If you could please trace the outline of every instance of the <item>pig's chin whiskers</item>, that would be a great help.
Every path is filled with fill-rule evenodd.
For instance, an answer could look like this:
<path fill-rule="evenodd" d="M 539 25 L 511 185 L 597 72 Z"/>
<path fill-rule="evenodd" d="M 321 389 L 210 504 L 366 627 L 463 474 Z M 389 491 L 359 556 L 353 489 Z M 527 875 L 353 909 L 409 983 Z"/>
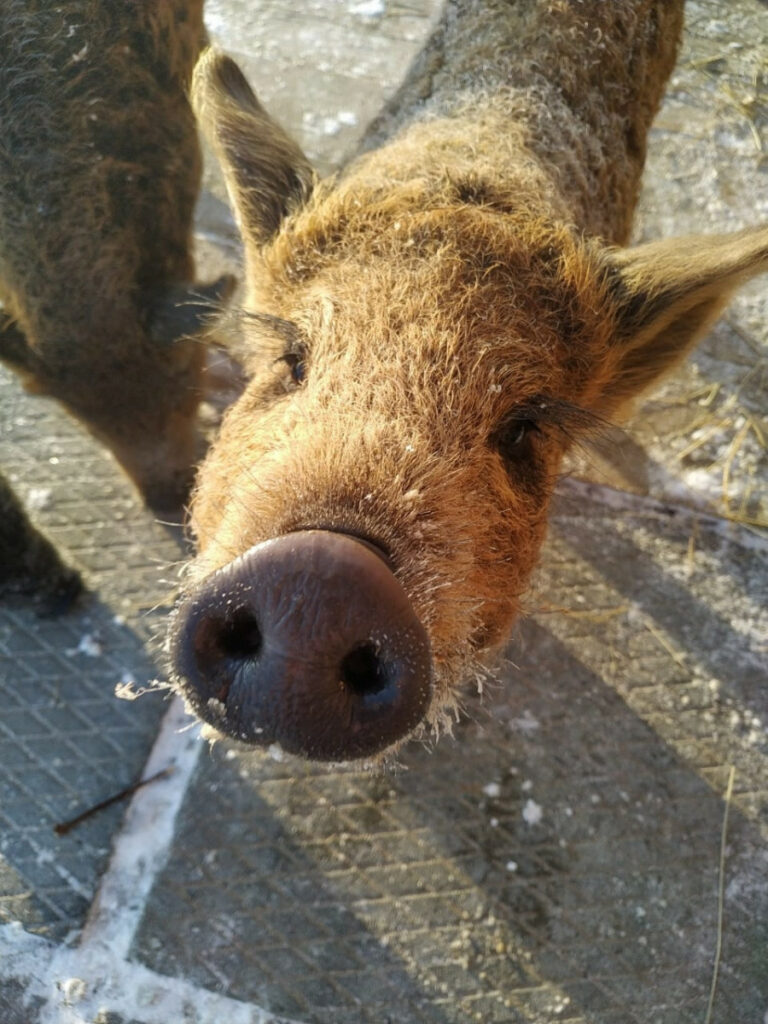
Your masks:
<path fill-rule="evenodd" d="M 151 559 L 149 560 L 153 563 L 163 567 L 164 571 L 171 572 L 174 570 L 183 570 L 189 562 L 189 558 L 182 558 L 169 560 L 157 558 Z"/>

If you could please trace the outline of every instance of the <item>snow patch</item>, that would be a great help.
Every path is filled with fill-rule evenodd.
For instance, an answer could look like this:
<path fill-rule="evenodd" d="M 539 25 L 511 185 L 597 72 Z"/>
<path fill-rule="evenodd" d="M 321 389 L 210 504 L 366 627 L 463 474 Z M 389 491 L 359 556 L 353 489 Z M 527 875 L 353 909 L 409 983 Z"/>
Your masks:
<path fill-rule="evenodd" d="M 543 817 L 543 810 L 541 806 L 532 799 L 528 799 L 523 807 L 522 816 L 524 820 L 528 825 L 532 826 L 541 822 Z"/>
<path fill-rule="evenodd" d="M 373 19 L 381 17 L 386 13 L 386 0 L 362 0 L 351 8 L 351 13 L 365 19 Z"/>

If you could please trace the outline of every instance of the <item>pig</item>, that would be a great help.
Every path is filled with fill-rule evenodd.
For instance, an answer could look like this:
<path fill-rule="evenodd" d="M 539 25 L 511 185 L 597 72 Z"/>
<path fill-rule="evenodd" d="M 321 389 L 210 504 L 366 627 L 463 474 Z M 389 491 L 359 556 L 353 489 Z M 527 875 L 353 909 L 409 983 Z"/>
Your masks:
<path fill-rule="evenodd" d="M 321 760 L 388 758 L 410 736 L 439 732 L 455 711 L 463 685 L 507 638 L 545 535 L 548 508 L 564 454 L 573 443 L 620 414 L 694 345 L 742 281 L 768 268 L 768 229 L 664 240 L 627 248 L 650 126 L 675 61 L 684 3 L 666 0 L 581 3 L 574 0 L 448 0 L 436 32 L 358 155 L 335 180 L 318 181 L 306 157 L 261 106 L 233 60 L 208 50 L 195 71 L 192 103 L 221 161 L 244 238 L 246 291 L 242 308 L 221 330 L 237 328 L 249 380 L 200 471 L 190 515 L 198 547 L 169 635 L 170 667 L 178 692 L 215 733 Z"/>
<path fill-rule="evenodd" d="M 202 449 L 196 422 L 205 357 L 199 334 L 233 285 L 229 276 L 209 284 L 195 284 L 192 250 L 192 219 L 201 177 L 201 155 L 188 89 L 194 64 L 207 39 L 202 18 L 202 0 L 166 0 L 158 5 L 139 0 L 3 0 L 0 17 L 0 359 L 17 371 L 30 391 L 54 397 L 110 449 L 152 508 L 169 513 L 184 505 Z M 33 536 L 27 522 L 19 539 Z"/>

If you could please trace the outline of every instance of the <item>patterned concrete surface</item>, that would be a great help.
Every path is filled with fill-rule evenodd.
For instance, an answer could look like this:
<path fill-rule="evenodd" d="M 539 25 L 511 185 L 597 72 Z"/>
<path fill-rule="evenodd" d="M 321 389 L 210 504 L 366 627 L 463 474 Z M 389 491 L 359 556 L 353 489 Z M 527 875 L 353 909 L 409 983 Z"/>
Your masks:
<path fill-rule="evenodd" d="M 690 362 L 641 407 L 622 443 L 587 454 L 576 479 L 564 481 L 528 613 L 481 695 L 469 690 L 465 716 L 433 749 L 411 745 L 391 772 L 319 767 L 222 743 L 209 750 L 160 692 L 129 702 L 114 697 L 120 682 L 142 689 L 159 671 L 153 656 L 173 594 L 183 544 L 139 506 L 110 459 L 61 413 L 0 373 L 0 459 L 50 535 L 83 571 L 92 595 L 79 612 L 57 620 L 38 620 L 20 606 L 0 609 L 0 1021 L 4 1024 L 226 1024 L 398 1022 L 567 1024 L 764 1024 L 768 1019 L 768 723 L 766 715 L 768 540 L 757 524 L 766 513 L 766 280 L 747 288 Z M 689 3 L 686 47 L 654 135 L 637 237 L 735 227 L 768 218 L 766 174 L 768 11 L 758 0 Z M 263 98 L 325 169 L 353 152 L 368 120 L 405 70 L 437 11 L 438 3 L 308 2 L 291 19 L 275 0 L 208 0 L 210 29 L 244 62 Z M 232 259 L 232 231 L 213 168 L 200 218 L 204 262 L 212 267 Z M 51 826 L 170 763 L 173 773 L 59 838 Z M 711 1017 L 707 1017 L 715 963 L 718 967 Z"/>

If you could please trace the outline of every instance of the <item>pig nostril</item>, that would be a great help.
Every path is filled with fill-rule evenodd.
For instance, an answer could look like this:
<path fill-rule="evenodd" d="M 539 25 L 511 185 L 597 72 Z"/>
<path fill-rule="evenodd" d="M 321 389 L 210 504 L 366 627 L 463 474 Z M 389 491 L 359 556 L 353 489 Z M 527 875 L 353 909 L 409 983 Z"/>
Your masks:
<path fill-rule="evenodd" d="M 245 607 L 240 607 L 222 619 L 210 619 L 199 632 L 197 642 L 198 653 L 207 656 L 221 656 L 227 659 L 242 661 L 256 658 L 262 649 L 263 641 L 262 633 L 257 620 L 252 611 Z"/>
<path fill-rule="evenodd" d="M 226 619 L 221 630 L 218 641 L 221 652 L 226 656 L 240 660 L 252 659 L 257 657 L 261 650 L 263 642 L 262 633 L 255 615 L 247 608 L 243 607 L 235 610 L 233 614 Z"/>
<path fill-rule="evenodd" d="M 354 649 L 345 656 L 341 663 L 341 682 L 350 691 L 359 695 L 376 694 L 385 689 L 390 683 L 390 673 L 387 665 L 382 659 L 373 645 L 368 644 Z"/>

